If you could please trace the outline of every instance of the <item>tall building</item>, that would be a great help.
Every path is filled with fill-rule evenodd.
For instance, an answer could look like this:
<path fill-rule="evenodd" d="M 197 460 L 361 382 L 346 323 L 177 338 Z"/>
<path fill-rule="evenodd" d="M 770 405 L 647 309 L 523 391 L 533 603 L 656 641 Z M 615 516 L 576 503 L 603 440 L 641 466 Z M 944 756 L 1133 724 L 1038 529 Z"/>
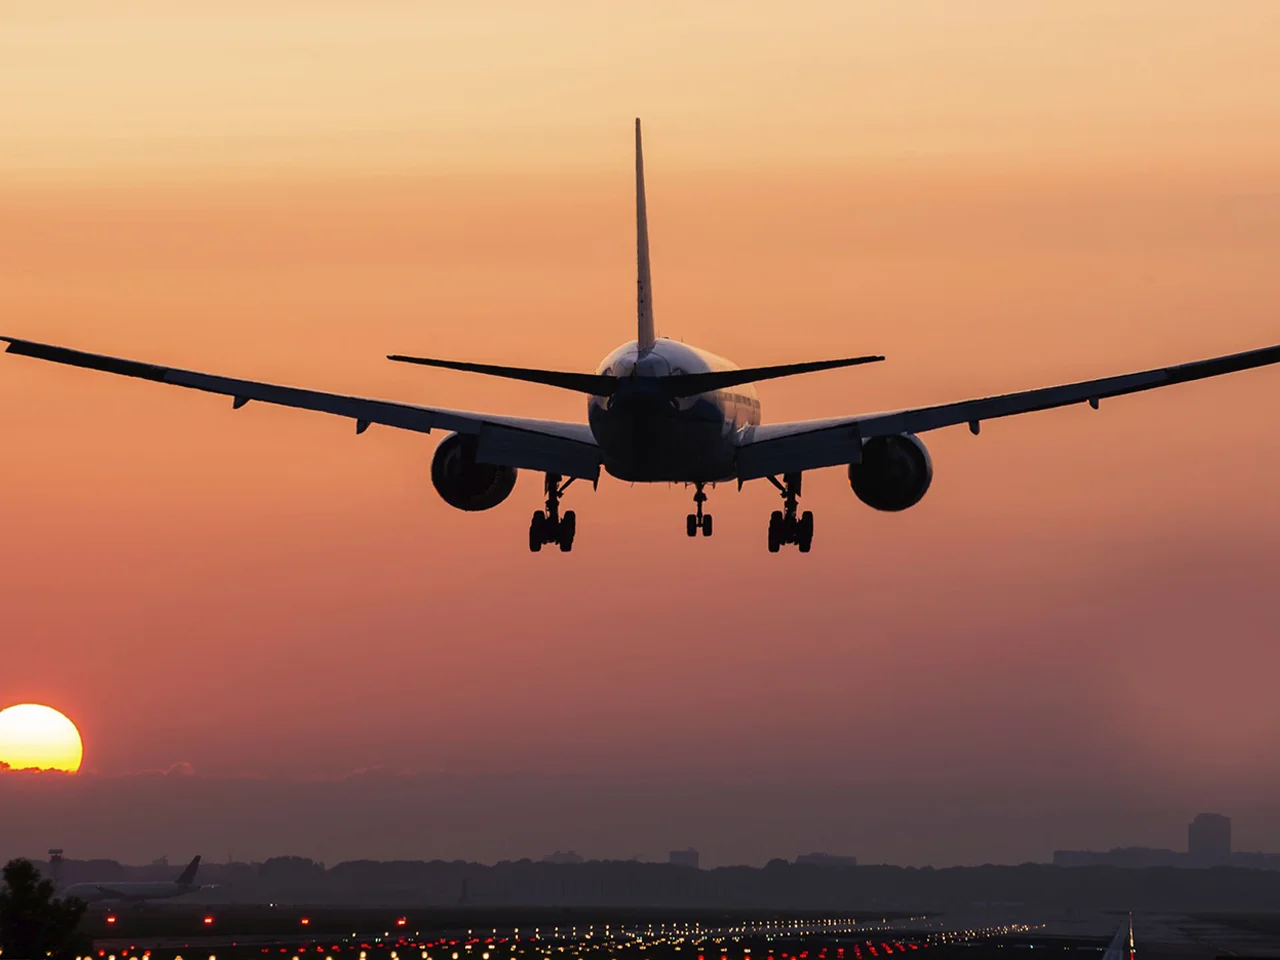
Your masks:
<path fill-rule="evenodd" d="M 695 869 L 699 869 L 700 857 L 699 852 L 695 849 L 691 847 L 684 850 L 673 850 L 669 852 L 669 864 L 688 867 Z"/>
<path fill-rule="evenodd" d="M 1188 826 L 1188 857 L 1196 866 L 1211 866 L 1227 864 L 1231 858 L 1231 821 L 1229 817 L 1213 813 L 1199 813 Z"/>

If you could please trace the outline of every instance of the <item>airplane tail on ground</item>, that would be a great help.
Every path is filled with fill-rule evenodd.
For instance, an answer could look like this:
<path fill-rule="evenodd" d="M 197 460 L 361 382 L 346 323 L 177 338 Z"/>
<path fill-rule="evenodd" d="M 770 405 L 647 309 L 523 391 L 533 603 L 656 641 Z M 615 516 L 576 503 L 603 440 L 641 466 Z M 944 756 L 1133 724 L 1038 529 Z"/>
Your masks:
<path fill-rule="evenodd" d="M 182 886 L 189 886 L 194 884 L 194 880 L 201 860 L 201 856 L 197 854 L 193 859 L 178 877 L 176 883 Z"/>

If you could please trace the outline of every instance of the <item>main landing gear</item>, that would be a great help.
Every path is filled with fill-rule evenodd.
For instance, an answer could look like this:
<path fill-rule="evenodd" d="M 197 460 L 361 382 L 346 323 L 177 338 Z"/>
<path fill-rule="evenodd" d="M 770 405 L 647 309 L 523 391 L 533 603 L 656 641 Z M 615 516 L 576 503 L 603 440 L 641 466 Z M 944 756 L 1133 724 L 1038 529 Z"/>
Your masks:
<path fill-rule="evenodd" d="M 802 553 L 809 553 L 812 542 L 814 523 L 812 511 L 805 511 L 797 517 L 797 501 L 800 495 L 802 474 L 798 473 L 784 474 L 782 483 L 772 476 L 767 478 L 781 493 L 784 503 L 784 510 L 771 513 L 768 531 L 768 551 L 776 554 L 783 544 L 796 544 Z"/>
<path fill-rule="evenodd" d="M 565 511 L 562 516 L 559 511 L 560 498 L 576 478 L 571 478 L 562 485 L 560 475 L 547 473 L 545 481 L 546 501 L 545 511 L 536 511 L 532 516 L 529 532 L 529 546 L 531 551 L 539 552 L 544 544 L 557 544 L 562 552 L 569 552 L 572 548 L 576 527 L 576 513 L 571 510 Z"/>
<path fill-rule="evenodd" d="M 696 490 L 694 497 L 696 512 L 687 515 L 687 536 L 696 537 L 700 529 L 704 537 L 711 537 L 713 530 L 712 515 L 703 513 L 703 505 L 708 498 L 704 491 L 705 484 L 698 481 L 695 485 Z"/>

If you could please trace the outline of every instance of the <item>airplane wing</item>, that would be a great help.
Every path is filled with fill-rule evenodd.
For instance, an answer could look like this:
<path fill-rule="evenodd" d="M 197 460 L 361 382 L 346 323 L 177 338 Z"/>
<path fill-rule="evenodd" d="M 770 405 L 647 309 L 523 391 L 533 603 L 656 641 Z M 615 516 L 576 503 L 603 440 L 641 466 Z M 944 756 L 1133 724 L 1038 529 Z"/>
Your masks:
<path fill-rule="evenodd" d="M 589 425 L 456 411 L 338 394 L 225 377 L 70 349 L 16 338 L 0 337 L 8 346 L 6 352 L 47 361 L 164 383 L 232 397 L 234 410 L 252 401 L 329 413 L 355 420 L 357 435 L 374 423 L 422 433 L 440 429 L 478 436 L 477 459 L 482 462 L 593 480 L 598 480 L 601 458 Z"/>
<path fill-rule="evenodd" d="M 126 901 L 138 899 L 120 891 L 101 885 L 95 885 L 95 889 L 102 895 L 107 898 Z"/>
<path fill-rule="evenodd" d="M 1280 363 L 1280 345 L 1136 373 L 926 407 L 849 417 L 758 426 L 738 450 L 738 476 L 742 480 L 845 464 L 858 460 L 862 441 L 877 436 L 922 432 L 964 423 L 977 434 L 981 421 L 1086 402 L 1096 409 L 1100 400 L 1253 368 Z"/>

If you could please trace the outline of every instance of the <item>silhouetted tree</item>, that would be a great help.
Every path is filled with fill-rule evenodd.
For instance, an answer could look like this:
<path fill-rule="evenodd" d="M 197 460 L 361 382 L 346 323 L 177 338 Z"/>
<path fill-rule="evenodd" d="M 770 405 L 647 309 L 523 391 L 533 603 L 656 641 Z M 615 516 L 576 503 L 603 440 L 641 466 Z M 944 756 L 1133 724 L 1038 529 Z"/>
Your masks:
<path fill-rule="evenodd" d="M 59 899 L 54 896 L 55 890 L 53 882 L 42 878 L 36 865 L 25 859 L 13 859 L 3 869 L 4 886 L 0 887 L 0 949 L 6 955 L 20 958 L 71 957 L 91 953 L 91 941 L 78 930 L 79 922 L 86 909 L 86 903 L 77 899 Z"/>

